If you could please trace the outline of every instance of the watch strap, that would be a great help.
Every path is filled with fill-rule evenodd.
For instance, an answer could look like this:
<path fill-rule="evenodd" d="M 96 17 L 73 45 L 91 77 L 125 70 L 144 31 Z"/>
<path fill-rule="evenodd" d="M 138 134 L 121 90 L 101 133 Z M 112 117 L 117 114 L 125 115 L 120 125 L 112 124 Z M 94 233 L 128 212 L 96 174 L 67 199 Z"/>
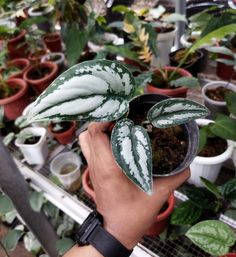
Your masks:
<path fill-rule="evenodd" d="M 94 247 L 105 257 L 127 257 L 131 255 L 132 251 L 133 250 L 129 250 L 123 245 L 112 235 L 107 231 L 100 226 L 97 226 L 88 238 L 88 242 Z"/>

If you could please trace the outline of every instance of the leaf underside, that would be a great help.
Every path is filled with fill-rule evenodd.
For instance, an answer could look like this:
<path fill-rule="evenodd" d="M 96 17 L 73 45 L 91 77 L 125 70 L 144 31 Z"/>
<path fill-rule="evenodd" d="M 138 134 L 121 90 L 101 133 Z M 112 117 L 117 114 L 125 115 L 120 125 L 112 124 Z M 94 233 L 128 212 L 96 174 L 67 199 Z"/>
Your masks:
<path fill-rule="evenodd" d="M 152 194 L 152 154 L 150 140 L 148 135 L 146 131 L 143 127 L 135 125 L 131 120 L 127 119 L 123 119 L 118 121 L 113 129 L 111 137 L 112 146 L 112 150 L 116 160 L 118 164 L 128 178 L 139 187 L 143 191 L 150 195 Z"/>

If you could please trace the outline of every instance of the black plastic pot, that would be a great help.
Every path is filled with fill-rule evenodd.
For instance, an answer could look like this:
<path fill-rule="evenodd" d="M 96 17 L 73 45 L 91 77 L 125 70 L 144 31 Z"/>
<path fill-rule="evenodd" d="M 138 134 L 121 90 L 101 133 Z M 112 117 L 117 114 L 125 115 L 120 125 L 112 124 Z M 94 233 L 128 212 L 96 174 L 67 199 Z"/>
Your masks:
<path fill-rule="evenodd" d="M 186 140 L 188 144 L 187 148 L 187 152 L 184 161 L 176 168 L 169 173 L 167 174 L 159 174 L 153 170 L 153 176 L 156 177 L 161 177 L 174 175 L 179 173 L 185 170 L 191 163 L 197 154 L 198 147 L 199 133 L 198 127 L 195 121 L 191 121 L 193 122 L 186 123 L 182 125 L 180 125 L 184 128 L 186 136 Z M 132 117 L 132 114 L 139 109 L 141 110 L 145 108 L 142 107 L 146 105 L 146 104 L 151 105 L 153 105 L 165 99 L 170 98 L 168 97 L 163 95 L 153 94 L 144 94 L 139 96 L 138 96 L 131 101 L 130 104 L 130 108 L 128 117 Z"/>
<path fill-rule="evenodd" d="M 195 62 L 193 62 L 189 64 L 185 64 L 181 65 L 181 68 L 183 68 L 190 72 L 192 75 L 196 77 L 198 73 L 204 71 L 206 67 L 207 63 L 208 55 L 208 51 L 207 51 L 203 49 L 197 49 L 198 57 Z M 185 48 L 182 48 L 170 53 L 169 56 L 170 61 L 170 65 L 173 66 L 177 67 L 179 64 L 180 63 L 175 60 L 175 55 L 180 51 L 184 49 Z"/>

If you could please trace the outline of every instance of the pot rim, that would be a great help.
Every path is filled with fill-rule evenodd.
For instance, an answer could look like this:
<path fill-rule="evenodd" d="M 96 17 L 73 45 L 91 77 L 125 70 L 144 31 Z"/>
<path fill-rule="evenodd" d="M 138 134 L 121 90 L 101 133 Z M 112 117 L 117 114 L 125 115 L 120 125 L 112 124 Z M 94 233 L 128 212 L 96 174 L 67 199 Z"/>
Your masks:
<path fill-rule="evenodd" d="M 41 16 L 46 15 L 50 13 L 54 10 L 54 7 L 46 3 L 45 3 L 41 6 L 46 7 L 48 8 L 43 12 L 39 11 L 34 11 L 35 9 L 39 7 L 40 6 L 34 6 L 30 7 L 28 11 L 29 15 L 29 16 L 33 17 L 37 16 Z"/>
<path fill-rule="evenodd" d="M 15 37 L 8 40 L 9 45 L 10 44 L 13 44 L 18 41 L 26 35 L 26 30 L 23 30 L 19 33 L 20 34 Z"/>

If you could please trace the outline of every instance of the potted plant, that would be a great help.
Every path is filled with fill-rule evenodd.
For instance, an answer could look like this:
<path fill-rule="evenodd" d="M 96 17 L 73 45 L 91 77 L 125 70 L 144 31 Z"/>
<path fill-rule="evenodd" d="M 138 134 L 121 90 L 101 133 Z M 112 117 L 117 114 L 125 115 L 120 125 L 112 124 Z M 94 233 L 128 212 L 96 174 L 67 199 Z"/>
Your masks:
<path fill-rule="evenodd" d="M 176 174 L 188 167 L 195 155 L 197 143 L 197 130 L 194 122 L 184 123 L 190 120 L 203 115 L 207 115 L 207 110 L 202 106 L 197 103 L 184 99 L 168 99 L 164 96 L 152 95 L 144 95 L 135 99 L 131 104 L 145 107 L 146 111 L 141 118 L 135 117 L 136 121 L 126 118 L 117 121 L 115 126 L 112 131 L 111 138 L 112 150 L 115 158 L 118 164 L 127 176 L 146 193 L 151 194 L 152 190 L 152 175 L 159 176 L 164 176 Z M 128 70 L 121 63 L 102 60 L 83 62 L 74 66 L 60 75 L 42 95 L 37 99 L 29 113 L 27 121 L 32 122 L 45 119 L 76 120 L 110 121 L 119 119 L 128 111 L 129 105 L 129 101 L 132 97 L 135 89 L 134 79 Z M 171 166 L 167 165 L 169 170 L 162 170 L 152 169 L 152 151 L 151 144 L 146 128 L 152 133 L 151 128 L 155 131 L 154 127 L 159 127 L 158 131 L 172 125 L 178 127 L 176 134 L 185 135 L 184 138 L 186 145 L 182 161 L 178 160 L 180 163 Z M 130 152 L 130 147 L 136 147 L 134 145 L 142 147 L 137 149 L 136 155 L 129 155 L 125 157 L 124 153 Z M 178 116 L 175 116 L 173 110 L 178 111 Z M 68 93 L 64 93 L 65 88 Z M 128 163 L 133 163 L 132 167 Z M 68 91 L 70 86 L 72 90 Z M 96 85 L 100 85 L 99 89 Z M 135 111 L 132 115 L 136 115 Z M 185 123 L 184 125 L 178 124 Z"/>
<path fill-rule="evenodd" d="M 28 59 L 24 58 L 16 58 L 18 59 L 14 59 L 8 62 L 7 65 L 8 67 L 12 67 L 12 68 L 16 67 L 18 70 L 9 76 L 9 79 L 16 78 L 22 78 L 23 76 L 23 74 L 27 69 L 30 65 L 30 61 Z"/>
<path fill-rule="evenodd" d="M 52 52 L 61 52 L 62 50 L 62 43 L 60 34 L 56 33 L 50 33 L 46 34 L 43 38 L 44 44 L 45 44 L 47 49 L 48 49 Z"/>
<path fill-rule="evenodd" d="M 49 132 L 59 143 L 63 144 L 67 144 L 71 143 L 74 139 L 75 138 L 76 126 L 76 121 L 62 121 L 58 122 L 56 121 L 52 121 L 49 125 L 48 130 L 49 128 Z"/>

